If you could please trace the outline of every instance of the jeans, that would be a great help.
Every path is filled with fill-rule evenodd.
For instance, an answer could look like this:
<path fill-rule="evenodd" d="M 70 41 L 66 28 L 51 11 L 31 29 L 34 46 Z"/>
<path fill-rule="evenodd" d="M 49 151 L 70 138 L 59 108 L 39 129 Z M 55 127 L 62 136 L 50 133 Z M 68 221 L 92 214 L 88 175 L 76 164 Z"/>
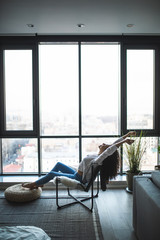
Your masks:
<path fill-rule="evenodd" d="M 78 181 L 82 182 L 82 176 L 79 175 L 77 171 L 60 162 L 57 162 L 53 169 L 47 174 L 36 181 L 35 180 L 36 186 L 39 186 L 45 184 L 54 178 L 54 177 L 59 176 L 64 176 L 69 178 L 74 179 Z"/>

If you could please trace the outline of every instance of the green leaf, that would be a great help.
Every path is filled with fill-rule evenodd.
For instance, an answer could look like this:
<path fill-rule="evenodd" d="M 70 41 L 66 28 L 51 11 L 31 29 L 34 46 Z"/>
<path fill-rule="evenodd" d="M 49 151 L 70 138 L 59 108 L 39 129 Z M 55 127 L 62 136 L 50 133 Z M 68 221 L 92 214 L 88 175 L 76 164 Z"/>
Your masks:
<path fill-rule="evenodd" d="M 130 172 L 135 173 L 139 172 L 140 171 L 140 167 L 142 159 L 143 156 L 146 150 L 146 141 L 144 141 L 143 136 L 144 136 L 143 131 L 141 131 L 139 137 L 135 137 L 134 140 L 135 140 L 133 144 L 130 145 L 126 144 L 125 146 L 125 150 L 124 152 L 127 158 L 127 162 L 129 169 Z M 133 139 L 132 136 L 131 139 Z"/>

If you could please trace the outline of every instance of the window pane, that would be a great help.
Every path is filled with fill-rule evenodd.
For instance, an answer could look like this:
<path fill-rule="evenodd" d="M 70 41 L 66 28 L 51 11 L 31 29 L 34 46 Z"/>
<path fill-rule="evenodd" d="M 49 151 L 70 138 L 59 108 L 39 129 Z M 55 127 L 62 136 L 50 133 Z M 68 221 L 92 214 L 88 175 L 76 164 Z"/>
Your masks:
<path fill-rule="evenodd" d="M 40 45 L 39 49 L 40 51 L 40 82 L 41 104 L 41 135 L 67 135 L 78 134 L 78 48 L 77 44 L 71 45 L 73 44 L 64 45 L 60 45 L 57 44 L 53 45 Z"/>
<path fill-rule="evenodd" d="M 154 80 L 154 54 L 155 54 L 154 50 L 127 50 L 127 129 L 154 129 L 154 123 L 153 121 L 154 117 L 154 96 L 153 92 Z"/>
<path fill-rule="evenodd" d="M 82 133 L 87 135 L 92 134 L 97 135 L 102 134 L 118 134 L 119 128 L 118 114 L 119 104 L 119 78 L 120 74 L 119 67 L 119 57 L 120 59 L 119 50 L 119 45 L 108 44 L 95 44 L 82 44 L 82 56 L 81 60 L 82 72 Z"/>
<path fill-rule="evenodd" d="M 153 171 L 155 166 L 156 164 L 157 166 L 158 151 L 157 153 L 158 147 L 158 138 L 156 137 L 147 137 L 142 140 L 146 142 L 146 150 L 144 154 L 142 159 L 141 170 L 144 171 Z M 124 154 L 123 163 L 123 171 L 124 171 L 128 170 L 128 166 L 126 157 Z M 125 149 L 125 145 L 123 145 L 124 147 Z"/>
<path fill-rule="evenodd" d="M 5 50 L 4 52 L 5 60 L 4 64 L 5 76 L 5 95 L 6 113 L 5 111 L 6 119 L 6 130 L 33 130 L 33 112 L 32 79 L 32 50 Z"/>
<path fill-rule="evenodd" d="M 38 171 L 38 161 L 37 144 L 37 140 L 35 139 L 10 139 L 6 138 L 8 139 L 2 139 L 2 157 L 3 169 L 3 173 L 37 173 Z"/>
<path fill-rule="evenodd" d="M 72 138 L 65 139 L 61 138 L 60 139 L 56 138 L 54 139 L 48 138 L 46 139 L 42 139 L 42 172 L 48 172 L 54 167 L 57 162 L 61 162 L 72 167 L 73 167 L 77 168 L 79 163 L 79 148 L 78 139 Z"/>

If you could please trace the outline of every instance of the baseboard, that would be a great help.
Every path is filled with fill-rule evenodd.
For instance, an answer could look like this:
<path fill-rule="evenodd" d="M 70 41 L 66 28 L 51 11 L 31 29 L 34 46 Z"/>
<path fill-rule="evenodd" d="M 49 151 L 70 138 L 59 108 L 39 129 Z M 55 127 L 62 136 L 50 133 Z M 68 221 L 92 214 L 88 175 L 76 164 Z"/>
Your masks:
<path fill-rule="evenodd" d="M 107 188 L 110 189 L 119 188 L 123 189 L 121 188 L 126 188 L 127 184 L 126 185 L 126 181 L 111 181 L 109 182 L 111 183 L 107 184 Z M 4 190 L 10 186 L 21 183 L 19 182 L 0 182 L 0 190 Z M 45 184 L 43 188 L 44 189 L 46 190 L 55 189 L 55 185 L 51 182 L 50 182 L 46 184 Z M 60 184 L 59 188 L 61 189 L 65 189 L 65 186 Z M 94 188 L 98 187 L 97 186 L 96 182 Z"/>

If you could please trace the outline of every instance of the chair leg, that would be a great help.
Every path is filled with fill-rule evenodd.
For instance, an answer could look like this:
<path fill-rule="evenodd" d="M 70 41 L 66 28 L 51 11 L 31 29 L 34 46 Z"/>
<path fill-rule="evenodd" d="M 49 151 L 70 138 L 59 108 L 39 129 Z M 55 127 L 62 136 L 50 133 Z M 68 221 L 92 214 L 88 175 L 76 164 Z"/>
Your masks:
<path fill-rule="evenodd" d="M 58 196 L 58 179 L 56 179 L 56 199 L 57 209 L 59 209 L 70 206 L 74 204 L 80 203 L 78 204 L 80 204 L 88 210 L 92 212 L 94 203 L 94 198 L 97 197 L 98 197 L 99 189 L 99 177 L 98 175 L 97 184 L 97 191 L 95 195 L 94 194 L 94 182 L 92 183 L 91 188 L 91 196 L 89 197 L 83 198 L 79 200 L 79 199 L 73 196 L 70 192 L 69 188 L 67 188 L 68 196 L 69 196 L 76 201 L 66 204 L 60 206 L 58 202 L 59 197 Z M 91 199 L 91 205 L 90 207 L 86 206 L 83 202 Z"/>
<path fill-rule="evenodd" d="M 56 201 L 57 209 L 60 209 L 61 207 L 60 205 L 59 207 L 58 198 L 58 178 L 56 178 Z"/>

